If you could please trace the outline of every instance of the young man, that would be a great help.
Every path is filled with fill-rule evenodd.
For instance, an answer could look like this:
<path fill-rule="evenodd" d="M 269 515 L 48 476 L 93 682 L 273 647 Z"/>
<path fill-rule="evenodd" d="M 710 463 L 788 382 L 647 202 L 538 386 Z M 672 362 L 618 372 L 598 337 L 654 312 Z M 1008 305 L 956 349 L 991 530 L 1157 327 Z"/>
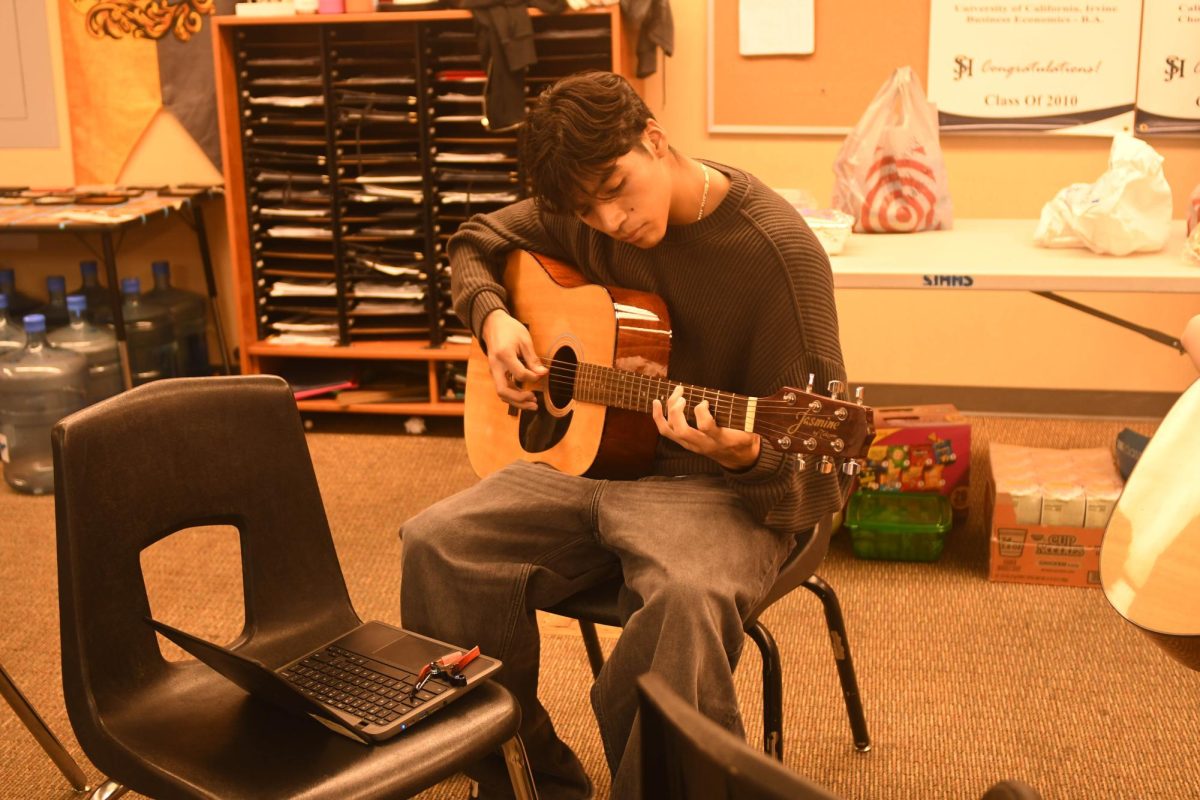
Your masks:
<path fill-rule="evenodd" d="M 543 799 L 590 797 L 593 786 L 537 699 L 539 640 L 534 612 L 615 575 L 623 576 L 623 631 L 590 694 L 613 779 L 613 798 L 640 797 L 635 677 L 653 669 L 713 720 L 742 733 L 732 675 L 745 638 L 741 620 L 768 590 L 798 534 L 841 504 L 838 477 L 797 471 L 794 461 L 761 444 L 757 435 L 718 427 L 704 402 L 695 407 L 693 426 L 678 392 L 653 406 L 660 437 L 651 478 L 610 482 L 566 475 L 548 466 L 517 462 L 416 516 L 403 526 L 402 615 L 406 627 L 450 641 L 476 645 L 505 662 L 498 679 L 516 695 L 524 711 L 521 731 Z M 455 309 L 485 345 L 498 396 L 519 408 L 536 409 L 535 395 L 519 387 L 546 374 L 524 325 L 509 315 L 501 277 L 507 252 L 519 247 L 568 261 L 595 283 L 652 292 L 666 301 L 673 329 L 669 379 L 753 396 L 770 395 L 782 386 L 845 380 L 828 258 L 793 208 L 754 177 L 734 168 L 686 157 L 670 146 L 666 132 L 625 80 L 609 73 L 587 73 L 564 79 L 540 96 L 522 130 L 521 159 L 535 196 L 464 224 L 450 242 Z M 484 797 L 507 796 L 503 767 L 485 764 L 473 773 Z"/>

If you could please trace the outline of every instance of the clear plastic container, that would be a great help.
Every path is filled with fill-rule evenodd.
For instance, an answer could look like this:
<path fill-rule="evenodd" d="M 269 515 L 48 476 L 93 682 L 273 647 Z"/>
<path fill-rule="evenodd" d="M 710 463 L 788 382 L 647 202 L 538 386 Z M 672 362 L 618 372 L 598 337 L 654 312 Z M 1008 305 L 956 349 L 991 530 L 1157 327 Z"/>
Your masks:
<path fill-rule="evenodd" d="M 50 332 L 47 337 L 48 341 L 56 347 L 72 351 L 85 357 L 87 363 L 86 404 L 91 404 L 120 393 L 123 387 L 118 347 L 115 335 L 109 328 L 93 325 L 86 320 L 86 296 L 72 295 L 66 298 L 70 320 L 68 325 Z"/>
<path fill-rule="evenodd" d="M 0 358 L 25 347 L 26 337 L 24 331 L 8 313 L 8 306 L 9 300 L 7 295 L 0 294 Z"/>
<path fill-rule="evenodd" d="M 165 308 L 142 297 L 139 278 L 127 278 L 122 281 L 122 292 L 124 299 L 122 310 L 125 324 L 132 382 L 136 386 L 155 380 L 177 376 L 177 346 L 169 312 Z"/>
<path fill-rule="evenodd" d="M 25 315 L 34 311 L 40 304 L 39 300 L 17 291 L 15 284 L 15 271 L 11 268 L 0 268 L 0 294 L 7 295 L 9 303 L 9 312 L 13 319 L 21 319 Z"/>
<path fill-rule="evenodd" d="M 171 285 L 170 266 L 167 261 L 154 261 L 152 265 L 155 287 L 145 294 L 145 298 L 169 309 L 179 351 L 179 375 L 184 376 L 206 376 L 211 374 L 208 355 L 206 322 L 208 305 L 205 297 L 196 293 L 176 288 Z"/>
<path fill-rule="evenodd" d="M 85 296 L 87 303 L 87 309 L 85 316 L 88 321 L 97 324 L 112 324 L 111 296 L 108 288 L 99 284 L 98 267 L 97 261 L 91 260 L 85 260 L 80 262 L 81 286 L 70 294 Z"/>
<path fill-rule="evenodd" d="M 37 309 L 35 313 L 42 314 L 45 318 L 47 331 L 52 331 L 69 323 L 69 314 L 66 304 L 66 282 L 64 276 L 48 276 L 46 280 L 48 301 Z"/>
<path fill-rule="evenodd" d="M 860 558 L 911 561 L 935 561 L 943 551 L 945 535 L 953 526 L 953 510 L 948 498 L 942 494 L 898 492 L 870 492 L 858 491 L 850 498 L 845 525 L 851 530 L 854 553 Z"/>
<path fill-rule="evenodd" d="M 0 359 L 0 460 L 4 461 L 4 480 L 17 491 L 42 495 L 53 491 L 53 465 L 50 434 L 52 427 L 62 418 L 82 408 L 85 400 L 86 360 L 81 355 L 50 346 L 45 337 L 45 318 L 39 314 L 30 314 L 23 319 L 28 342 L 23 350 Z"/>
<path fill-rule="evenodd" d="M 816 236 L 828 255 L 836 255 L 842 252 L 853 229 L 854 219 L 850 214 L 834 209 L 807 209 L 798 209 L 805 221 Z"/>

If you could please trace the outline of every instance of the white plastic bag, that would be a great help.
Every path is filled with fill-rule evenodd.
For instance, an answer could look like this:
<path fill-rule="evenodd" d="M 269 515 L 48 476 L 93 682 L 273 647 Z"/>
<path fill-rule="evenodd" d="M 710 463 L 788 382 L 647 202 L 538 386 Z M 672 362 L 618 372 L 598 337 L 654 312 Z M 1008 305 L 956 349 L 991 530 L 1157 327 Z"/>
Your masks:
<path fill-rule="evenodd" d="M 939 144 L 937 114 L 934 106 L 927 101 L 919 82 L 909 67 L 901 67 L 885 82 L 845 141 L 834 163 L 835 183 L 833 194 L 833 207 L 855 217 L 855 231 L 898 233 L 951 228 L 953 215 L 945 166 Z"/>
<path fill-rule="evenodd" d="M 1171 191 L 1163 174 L 1161 157 L 1150 145 L 1127 134 L 1119 134 L 1113 138 L 1108 170 L 1093 184 L 1073 184 L 1063 189 L 1043 207 L 1034 238 L 1036 244 L 1046 247 L 1085 247 L 1099 254 L 1125 255 L 1135 252 L 1156 252 L 1164 247 L 1168 239 L 1172 209 Z"/>

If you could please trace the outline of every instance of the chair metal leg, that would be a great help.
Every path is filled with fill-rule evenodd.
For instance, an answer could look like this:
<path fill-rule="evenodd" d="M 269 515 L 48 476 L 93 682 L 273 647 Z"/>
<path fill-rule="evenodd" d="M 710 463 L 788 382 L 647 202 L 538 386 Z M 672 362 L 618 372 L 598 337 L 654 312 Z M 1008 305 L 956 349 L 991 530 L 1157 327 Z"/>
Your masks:
<path fill-rule="evenodd" d="M 129 791 L 128 787 L 109 780 L 97 787 L 89 796 L 88 800 L 114 800 L 124 795 Z"/>
<path fill-rule="evenodd" d="M 814 573 L 802 585 L 818 596 L 822 602 L 854 740 L 855 748 L 861 752 L 869 751 L 871 744 L 858 688 L 841 609 L 834 589 Z"/>
<path fill-rule="evenodd" d="M 517 735 L 503 744 L 501 748 L 509 774 L 516 800 L 537 800 L 538 796 L 531 769 L 522 740 Z"/>
<path fill-rule="evenodd" d="M 578 621 L 581 633 L 594 678 L 598 678 L 604 663 L 604 656 L 600 644 L 597 631 L 595 625 L 591 622 L 580 619 Z"/>
<path fill-rule="evenodd" d="M 4 668 L 0 664 L 0 693 L 13 709 L 20 721 L 24 724 L 74 789 L 78 792 L 85 792 L 90 790 L 86 777 L 76 762 L 46 724 L 31 704 L 20 691 Z"/>
<path fill-rule="evenodd" d="M 766 753 L 782 762 L 783 758 L 782 730 L 783 722 L 782 704 L 783 700 L 782 669 L 780 657 L 776 643 L 770 631 L 759 621 L 755 621 L 746 631 L 758 646 L 762 656 L 763 746 Z"/>

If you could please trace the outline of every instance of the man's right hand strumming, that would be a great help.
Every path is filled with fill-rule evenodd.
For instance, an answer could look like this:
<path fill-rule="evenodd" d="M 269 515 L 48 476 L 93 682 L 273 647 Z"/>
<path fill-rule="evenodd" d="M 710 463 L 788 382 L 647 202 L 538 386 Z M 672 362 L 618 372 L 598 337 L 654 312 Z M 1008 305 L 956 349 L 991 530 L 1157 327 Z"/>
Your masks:
<path fill-rule="evenodd" d="M 499 397 L 515 407 L 527 410 L 537 410 L 537 405 L 534 392 L 520 388 L 522 384 L 538 381 L 549 372 L 536 352 L 528 329 L 520 322 L 503 310 L 495 310 L 485 318 L 481 332 L 486 345 L 490 369 Z"/>

